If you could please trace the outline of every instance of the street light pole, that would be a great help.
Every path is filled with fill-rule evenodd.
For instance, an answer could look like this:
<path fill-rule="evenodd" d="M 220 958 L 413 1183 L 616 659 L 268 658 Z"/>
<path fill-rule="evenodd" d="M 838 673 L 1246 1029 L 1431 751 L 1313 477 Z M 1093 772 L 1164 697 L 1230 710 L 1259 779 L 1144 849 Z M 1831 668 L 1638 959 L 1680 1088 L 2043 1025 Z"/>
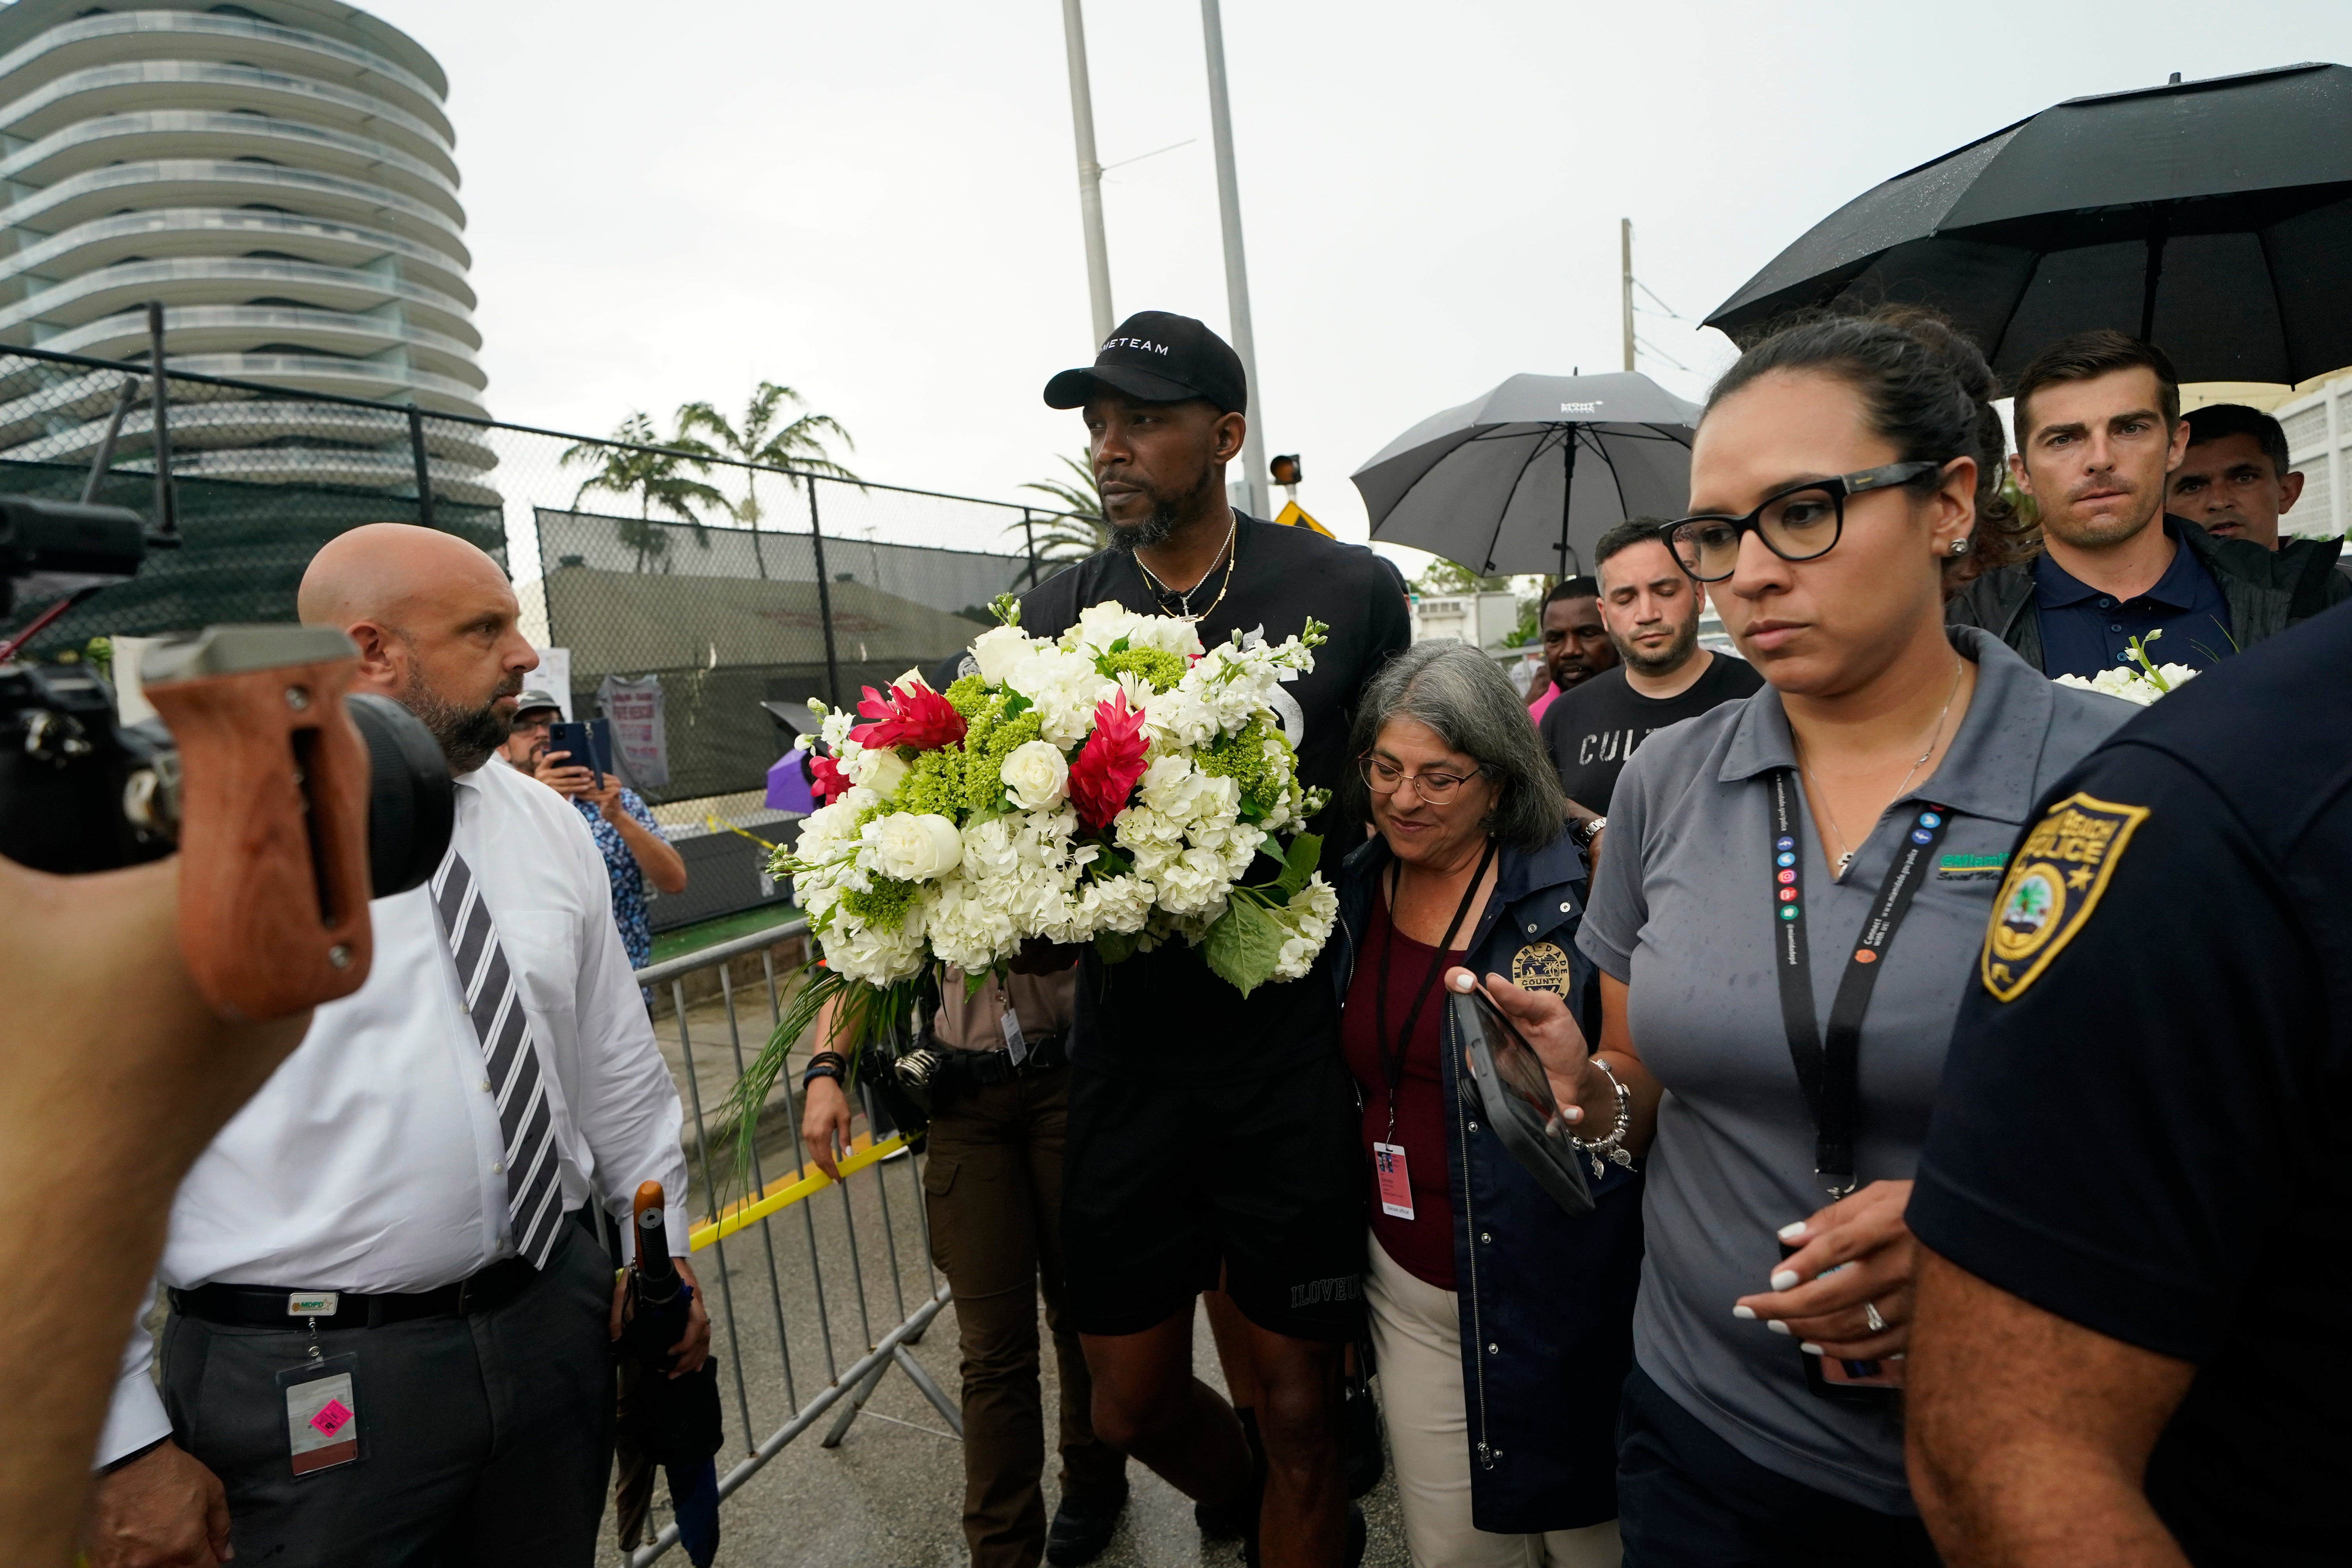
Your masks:
<path fill-rule="evenodd" d="M 1255 515 L 1265 516 L 1266 468 L 1262 392 L 1255 363 L 1220 14 L 1218 0 L 1201 0 L 1233 345 L 1242 363 L 1251 402 L 1242 459 L 1247 509 Z"/>
<path fill-rule="evenodd" d="M 1094 341 L 1097 347 L 1112 334 L 1114 321 L 1100 189 L 1101 167 L 1097 159 L 1088 70 L 1080 0 L 1063 0 L 1067 60 L 1073 111 L 1082 219 L 1086 243 Z"/>
<path fill-rule="evenodd" d="M 1623 367 L 1628 374 L 1636 370 L 1636 349 L 1634 318 L 1634 287 L 1633 263 L 1633 230 L 1630 218 L 1621 218 L 1622 306 Z"/>

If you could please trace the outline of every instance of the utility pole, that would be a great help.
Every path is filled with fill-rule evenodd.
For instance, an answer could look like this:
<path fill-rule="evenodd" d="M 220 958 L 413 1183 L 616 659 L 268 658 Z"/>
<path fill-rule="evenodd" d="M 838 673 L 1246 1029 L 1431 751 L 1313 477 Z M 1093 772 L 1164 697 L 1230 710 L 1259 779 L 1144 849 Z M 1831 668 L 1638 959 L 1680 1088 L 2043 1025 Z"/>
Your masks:
<path fill-rule="evenodd" d="M 1633 264 L 1633 228 L 1630 218 L 1621 218 L 1622 307 L 1623 368 L 1628 374 L 1636 370 L 1636 349 L 1634 318 L 1634 286 Z"/>
<path fill-rule="evenodd" d="M 1246 507 L 1254 515 L 1267 516 L 1265 445 L 1263 434 L 1263 398 L 1255 364 L 1220 13 L 1218 0 L 1201 0 L 1233 345 L 1242 363 L 1251 403 L 1242 458 Z"/>
<path fill-rule="evenodd" d="M 1086 243 L 1094 341 L 1097 346 L 1109 338 L 1115 324 L 1100 191 L 1101 168 L 1097 158 L 1088 71 L 1080 0 L 1063 0 L 1067 61 L 1073 111 L 1082 219 Z"/>

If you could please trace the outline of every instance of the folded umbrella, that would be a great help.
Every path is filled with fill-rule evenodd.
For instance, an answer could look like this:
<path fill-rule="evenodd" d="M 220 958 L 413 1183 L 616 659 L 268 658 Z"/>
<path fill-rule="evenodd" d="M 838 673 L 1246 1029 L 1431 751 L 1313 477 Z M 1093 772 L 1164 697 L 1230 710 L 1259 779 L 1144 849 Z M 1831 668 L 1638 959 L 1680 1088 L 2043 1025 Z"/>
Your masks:
<path fill-rule="evenodd" d="M 668 1244 L 663 1193 L 658 1182 L 642 1184 L 633 1205 L 635 1245 L 622 1338 L 617 1344 L 622 1398 L 616 1437 L 620 1541 L 625 1550 L 637 1545 L 644 1533 L 654 1465 L 659 1464 L 668 1483 L 681 1544 L 696 1568 L 709 1568 L 719 1541 L 715 1456 L 724 1438 L 714 1355 L 694 1373 L 673 1378 L 670 1348 L 683 1337 L 689 1318 L 692 1289 L 675 1268 Z"/>
<path fill-rule="evenodd" d="M 2161 344 L 2185 379 L 2296 383 L 2352 363 L 2352 300 L 2342 284 L 2352 260 L 2352 68 L 2306 64 L 2067 100 L 1894 178 L 1855 198 L 1796 241 L 1714 312 L 1706 322 L 1745 342 L 1793 309 L 1886 301 L 1926 303 L 1950 316 L 1985 349 L 1997 374 L 2012 374 L 2052 340 L 2087 329 L 2111 327 Z"/>
<path fill-rule="evenodd" d="M 1572 376 L 1517 375 L 1477 399 L 1430 416 L 1388 445 L 1350 477 L 1365 501 L 1374 540 L 1431 551 L 1483 575 L 1517 573 L 1576 574 L 1601 531 L 1631 516 L 1679 516 L 1687 502 L 1690 439 L 1699 409 L 1637 373 Z"/>

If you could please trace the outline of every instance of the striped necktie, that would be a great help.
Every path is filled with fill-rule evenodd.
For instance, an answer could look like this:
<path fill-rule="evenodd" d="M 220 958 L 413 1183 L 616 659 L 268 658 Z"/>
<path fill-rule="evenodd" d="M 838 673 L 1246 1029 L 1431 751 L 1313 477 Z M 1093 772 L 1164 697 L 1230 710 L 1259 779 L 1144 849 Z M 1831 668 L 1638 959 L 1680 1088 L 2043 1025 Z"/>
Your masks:
<path fill-rule="evenodd" d="M 509 1194 L 509 1237 L 518 1253 L 536 1268 L 543 1268 L 560 1233 L 562 1212 L 558 1164 L 545 1087 L 515 980 L 469 867 L 453 846 L 432 882 L 435 898 L 456 964 L 461 992 L 485 1059 L 488 1082 L 497 1095 Z"/>

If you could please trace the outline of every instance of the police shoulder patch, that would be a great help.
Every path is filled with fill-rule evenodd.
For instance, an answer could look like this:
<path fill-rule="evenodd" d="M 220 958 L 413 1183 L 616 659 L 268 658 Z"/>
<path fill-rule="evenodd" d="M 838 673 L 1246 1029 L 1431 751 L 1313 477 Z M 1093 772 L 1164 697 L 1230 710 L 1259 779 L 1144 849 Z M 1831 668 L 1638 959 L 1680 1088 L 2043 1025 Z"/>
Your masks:
<path fill-rule="evenodd" d="M 2151 814 L 2148 807 L 2108 803 L 2080 792 L 2053 805 L 2011 858 L 1981 950 L 1980 973 L 1984 986 L 1996 999 L 2008 1003 L 2024 992 L 2087 921 L 2137 826 Z"/>

